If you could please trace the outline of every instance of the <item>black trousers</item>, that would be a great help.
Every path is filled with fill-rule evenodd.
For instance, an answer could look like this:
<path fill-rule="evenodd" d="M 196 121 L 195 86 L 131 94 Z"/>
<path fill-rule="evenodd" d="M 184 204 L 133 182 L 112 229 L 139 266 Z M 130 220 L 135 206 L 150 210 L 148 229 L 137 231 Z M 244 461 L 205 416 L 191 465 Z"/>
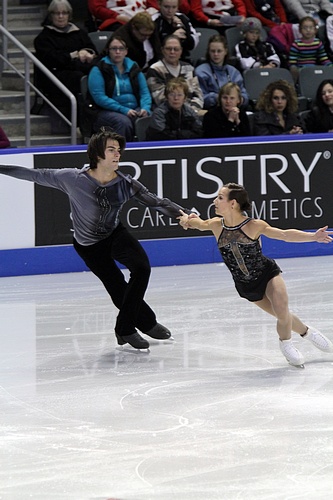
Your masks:
<path fill-rule="evenodd" d="M 144 296 L 148 285 L 151 269 L 148 257 L 140 243 L 131 235 L 125 227 L 120 224 L 113 233 L 107 238 L 95 244 L 87 246 L 80 245 L 74 238 L 74 248 L 89 268 L 102 282 L 114 304 L 119 310 L 115 327 L 115 331 L 119 336 L 129 335 L 136 332 L 136 327 L 143 332 L 148 331 L 156 325 L 156 317 L 154 312 L 144 300 Z M 127 283 L 123 273 L 116 264 L 115 260 L 125 266 L 130 272 L 130 277 Z"/>

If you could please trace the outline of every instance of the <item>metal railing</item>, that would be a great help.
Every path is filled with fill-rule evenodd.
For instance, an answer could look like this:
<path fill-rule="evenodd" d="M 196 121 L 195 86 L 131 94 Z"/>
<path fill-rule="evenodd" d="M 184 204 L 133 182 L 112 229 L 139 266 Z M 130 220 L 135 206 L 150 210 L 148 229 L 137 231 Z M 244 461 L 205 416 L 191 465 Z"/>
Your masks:
<path fill-rule="evenodd" d="M 25 104 L 25 144 L 28 148 L 31 144 L 31 111 L 30 92 L 32 90 L 42 98 L 60 117 L 64 121 L 70 126 L 71 134 L 71 145 L 77 145 L 77 102 L 75 97 L 62 82 L 55 77 L 28 49 L 7 30 L 4 25 L 0 25 L 0 32 L 2 36 L 2 52 L 0 55 L 0 68 L 1 73 L 5 67 L 11 68 L 18 76 L 24 80 Z M 71 108 L 71 118 L 70 120 L 61 113 L 57 108 L 30 80 L 30 65 L 33 64 L 70 100 Z M 12 64 L 8 57 L 8 41 L 12 42 L 22 53 L 24 58 L 24 72 L 21 71 Z M 4 0 L 3 7 L 3 21 L 7 22 L 7 1 Z"/>

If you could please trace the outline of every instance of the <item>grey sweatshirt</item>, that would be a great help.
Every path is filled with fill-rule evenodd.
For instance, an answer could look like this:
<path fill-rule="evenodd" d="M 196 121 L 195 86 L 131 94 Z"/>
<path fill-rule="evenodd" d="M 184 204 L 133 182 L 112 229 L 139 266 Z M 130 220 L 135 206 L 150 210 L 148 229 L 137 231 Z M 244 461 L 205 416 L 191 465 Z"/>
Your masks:
<path fill-rule="evenodd" d="M 134 198 L 144 205 L 155 209 L 168 217 L 177 218 L 180 214 L 180 208 L 187 213 L 191 212 L 166 198 L 160 198 L 156 195 L 149 192 L 145 186 L 130 176 L 117 171 L 117 177 L 105 185 L 101 185 L 87 173 L 89 166 L 85 166 L 81 169 L 72 168 L 54 169 L 32 169 L 18 166 L 0 165 L 0 173 L 16 178 L 33 182 L 43 186 L 59 189 L 68 195 L 71 209 L 71 214 L 74 231 L 74 236 L 78 243 L 85 246 L 91 245 L 108 237 L 118 225 L 120 212 L 125 202 Z"/>

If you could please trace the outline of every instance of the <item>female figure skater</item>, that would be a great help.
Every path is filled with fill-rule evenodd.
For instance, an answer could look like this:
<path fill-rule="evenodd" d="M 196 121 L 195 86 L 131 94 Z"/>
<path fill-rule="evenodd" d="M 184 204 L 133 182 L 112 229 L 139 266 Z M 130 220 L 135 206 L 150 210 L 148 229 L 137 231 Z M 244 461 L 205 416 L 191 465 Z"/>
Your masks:
<path fill-rule="evenodd" d="M 279 345 L 281 351 L 291 365 L 303 367 L 304 359 L 302 355 L 293 344 L 291 338 L 292 331 L 311 341 L 315 347 L 325 352 L 333 352 L 333 343 L 317 330 L 306 325 L 295 315 L 289 310 L 287 290 L 281 274 L 281 270 L 274 260 L 266 257 L 262 254 L 259 238 L 261 234 L 269 238 L 293 242 L 313 242 L 328 243 L 332 241 L 331 232 L 326 232 L 327 226 L 319 229 L 315 233 L 311 233 L 294 229 L 283 230 L 271 226 L 263 220 L 253 219 L 243 213 L 251 208 L 247 191 L 243 186 L 234 183 L 230 183 L 223 186 L 214 202 L 216 214 L 221 217 L 203 220 L 194 214 L 187 215 L 183 212 L 179 222 L 185 229 L 189 228 L 212 231 L 217 241 L 218 246 L 224 261 L 233 276 L 236 288 L 240 296 L 252 302 L 277 319 L 277 332 L 280 340 Z"/>

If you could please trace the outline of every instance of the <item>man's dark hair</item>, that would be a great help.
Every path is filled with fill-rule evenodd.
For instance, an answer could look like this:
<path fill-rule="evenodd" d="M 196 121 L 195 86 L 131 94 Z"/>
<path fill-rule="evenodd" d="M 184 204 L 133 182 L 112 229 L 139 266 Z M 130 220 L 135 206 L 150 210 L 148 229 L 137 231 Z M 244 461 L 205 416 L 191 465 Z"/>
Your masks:
<path fill-rule="evenodd" d="M 121 152 L 122 153 L 126 145 L 126 141 L 124 137 L 114 132 L 112 128 L 108 127 L 101 127 L 99 131 L 91 136 L 90 140 L 88 145 L 87 152 L 90 162 L 90 169 L 96 169 L 99 158 L 105 159 L 105 152 L 107 141 L 110 140 L 117 141 L 119 144 Z"/>

